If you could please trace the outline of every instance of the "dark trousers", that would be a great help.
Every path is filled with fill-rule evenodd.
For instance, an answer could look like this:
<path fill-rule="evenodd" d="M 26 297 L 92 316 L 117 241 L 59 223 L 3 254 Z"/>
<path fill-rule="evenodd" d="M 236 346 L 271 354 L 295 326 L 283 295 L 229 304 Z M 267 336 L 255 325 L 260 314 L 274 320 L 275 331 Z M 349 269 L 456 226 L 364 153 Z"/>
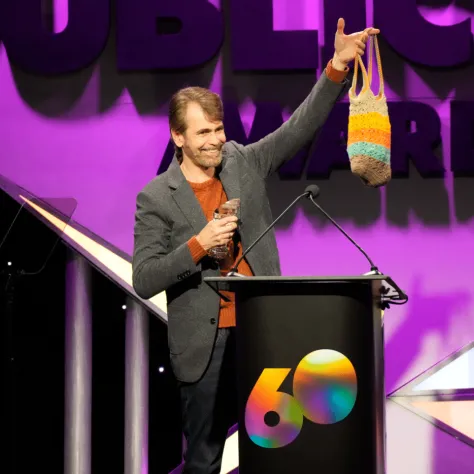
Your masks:
<path fill-rule="evenodd" d="M 183 430 L 187 443 L 187 447 L 184 458 L 185 464 L 182 474 L 219 474 L 220 470 L 224 445 L 229 428 L 237 422 L 237 406 L 235 356 L 235 329 L 219 328 L 211 360 L 202 378 L 196 383 L 179 383 L 183 421 Z"/>

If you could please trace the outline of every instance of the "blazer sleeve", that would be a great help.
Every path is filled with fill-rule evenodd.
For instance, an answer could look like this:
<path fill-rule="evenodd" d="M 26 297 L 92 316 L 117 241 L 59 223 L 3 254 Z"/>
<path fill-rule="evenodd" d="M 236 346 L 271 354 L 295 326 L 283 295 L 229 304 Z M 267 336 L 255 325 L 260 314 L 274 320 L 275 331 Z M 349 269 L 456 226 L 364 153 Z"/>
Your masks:
<path fill-rule="evenodd" d="M 341 82 L 337 82 L 329 78 L 325 69 L 309 94 L 288 120 L 277 129 L 257 142 L 242 147 L 241 151 L 249 164 L 263 178 L 267 177 L 296 155 L 300 150 L 317 136 L 338 99 L 348 88 L 349 81 L 345 79 Z"/>
<path fill-rule="evenodd" d="M 149 299 L 202 269 L 200 263 L 195 263 L 189 246 L 186 242 L 170 252 L 169 250 L 170 236 L 172 228 L 170 223 L 149 191 L 143 191 L 138 194 L 135 218 L 134 237 L 134 249 L 132 267 L 132 273 L 133 287 L 138 296 L 144 299 Z"/>

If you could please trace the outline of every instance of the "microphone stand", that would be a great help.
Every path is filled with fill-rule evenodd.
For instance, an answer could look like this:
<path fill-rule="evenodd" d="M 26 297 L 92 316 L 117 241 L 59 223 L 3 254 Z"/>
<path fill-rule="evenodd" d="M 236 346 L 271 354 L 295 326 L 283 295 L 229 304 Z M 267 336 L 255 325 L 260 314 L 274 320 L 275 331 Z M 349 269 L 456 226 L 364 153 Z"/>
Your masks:
<path fill-rule="evenodd" d="M 320 212 L 338 228 L 360 251 L 366 258 L 370 264 L 371 268 L 370 273 L 377 275 L 382 275 L 378 268 L 363 249 L 345 232 L 339 224 L 335 221 L 331 217 L 314 199 L 312 194 L 310 193 L 309 198 L 315 207 L 316 206 Z"/>
<path fill-rule="evenodd" d="M 371 270 L 364 275 L 383 275 L 378 268 L 363 249 L 343 230 L 341 226 L 334 221 L 331 217 L 315 200 L 312 193 L 309 193 L 309 198 L 315 207 L 342 232 L 367 259 L 371 266 Z M 396 296 L 387 296 L 389 290 L 386 287 L 382 292 L 382 304 L 385 308 L 389 308 L 389 304 L 401 305 L 408 302 L 408 297 L 389 276 L 385 281 L 399 294 Z"/>

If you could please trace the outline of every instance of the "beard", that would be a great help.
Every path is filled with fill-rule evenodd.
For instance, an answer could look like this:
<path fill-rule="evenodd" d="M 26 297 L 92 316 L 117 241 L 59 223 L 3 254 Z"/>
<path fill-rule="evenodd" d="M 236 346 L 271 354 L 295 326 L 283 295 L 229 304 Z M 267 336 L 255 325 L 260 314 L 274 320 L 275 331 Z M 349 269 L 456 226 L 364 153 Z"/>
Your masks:
<path fill-rule="evenodd" d="M 206 168 L 215 167 L 219 166 L 222 161 L 222 151 L 223 145 L 218 147 L 209 148 L 201 148 L 198 154 L 195 155 L 195 161 L 198 165 Z"/>

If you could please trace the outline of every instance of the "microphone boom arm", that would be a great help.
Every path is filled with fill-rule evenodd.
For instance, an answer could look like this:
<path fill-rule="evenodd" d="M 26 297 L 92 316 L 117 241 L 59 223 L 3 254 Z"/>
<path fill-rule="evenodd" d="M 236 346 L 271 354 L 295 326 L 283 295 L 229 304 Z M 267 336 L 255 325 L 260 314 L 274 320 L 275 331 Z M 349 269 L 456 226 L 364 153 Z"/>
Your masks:
<path fill-rule="evenodd" d="M 343 230 L 341 226 L 334 221 L 326 212 L 314 199 L 312 194 L 310 193 L 309 198 L 311 201 L 325 217 L 329 220 L 352 242 L 361 252 L 367 259 L 371 266 L 371 272 L 374 272 L 376 274 L 381 274 L 378 268 L 363 249 Z"/>
<path fill-rule="evenodd" d="M 344 231 L 340 225 L 336 223 L 326 211 L 315 201 L 314 196 L 312 192 L 310 192 L 308 197 L 315 207 L 343 233 L 366 258 L 371 266 L 371 271 L 369 272 L 378 275 L 382 275 L 378 268 L 363 249 Z M 388 294 L 383 295 L 387 303 L 394 304 L 404 304 L 408 301 L 408 297 L 404 291 L 400 289 L 398 285 L 389 277 L 385 281 L 398 293 L 398 297 L 390 296 L 386 295 Z"/>

